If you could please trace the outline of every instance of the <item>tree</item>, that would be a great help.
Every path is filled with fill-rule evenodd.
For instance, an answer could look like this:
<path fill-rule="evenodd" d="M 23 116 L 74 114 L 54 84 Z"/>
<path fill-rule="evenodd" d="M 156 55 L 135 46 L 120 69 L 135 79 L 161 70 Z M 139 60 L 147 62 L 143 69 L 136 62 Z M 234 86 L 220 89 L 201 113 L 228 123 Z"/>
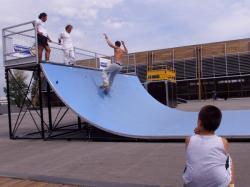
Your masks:
<path fill-rule="evenodd" d="M 38 106 L 39 102 L 38 103 L 39 99 L 38 96 L 39 98 L 38 91 L 38 78 L 33 77 L 35 78 L 34 79 L 32 83 L 31 90 L 31 99 L 33 106 Z"/>
<path fill-rule="evenodd" d="M 9 89 L 10 103 L 13 104 L 17 105 L 19 108 L 25 100 L 25 94 L 27 90 L 28 86 L 26 83 L 26 80 L 28 76 L 23 72 L 25 71 L 17 70 L 12 70 L 12 75 L 9 75 Z M 8 88 L 4 87 L 4 91 L 7 97 L 7 89 Z"/>

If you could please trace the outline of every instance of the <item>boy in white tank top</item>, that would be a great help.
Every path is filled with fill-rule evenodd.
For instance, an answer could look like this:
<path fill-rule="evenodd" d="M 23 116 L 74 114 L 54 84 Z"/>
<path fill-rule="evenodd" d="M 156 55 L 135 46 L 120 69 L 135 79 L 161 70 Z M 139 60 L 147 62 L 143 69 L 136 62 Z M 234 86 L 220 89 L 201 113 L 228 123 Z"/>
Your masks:
<path fill-rule="evenodd" d="M 215 131 L 216 131 L 220 124 L 222 115 L 220 110 L 216 106 L 208 105 L 203 107 L 199 113 L 198 118 L 197 126 L 194 131 L 196 135 L 186 138 L 186 165 L 185 170 L 183 176 L 184 183 L 184 187 L 229 187 L 227 186 L 234 187 L 234 171 L 233 164 L 228 152 L 229 148 L 229 144 L 226 139 L 215 135 Z"/>

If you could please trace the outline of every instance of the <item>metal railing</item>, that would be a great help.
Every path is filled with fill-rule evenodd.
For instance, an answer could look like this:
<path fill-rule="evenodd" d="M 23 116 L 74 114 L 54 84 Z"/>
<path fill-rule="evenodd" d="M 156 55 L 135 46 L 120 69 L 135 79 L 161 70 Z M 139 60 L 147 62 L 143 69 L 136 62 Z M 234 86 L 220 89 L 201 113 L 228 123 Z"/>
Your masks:
<path fill-rule="evenodd" d="M 123 59 L 122 62 L 123 60 L 123 65 L 122 72 L 126 74 L 131 74 L 135 75 L 137 74 L 136 61 L 135 54 L 133 53 L 125 55 L 124 55 Z"/>
<path fill-rule="evenodd" d="M 76 65 L 80 66 L 93 68 L 98 69 L 100 68 L 100 58 L 103 58 L 110 59 L 110 56 L 95 52 L 94 52 L 76 47 L 74 47 Z M 49 44 L 51 45 L 50 46 L 51 51 L 50 60 L 51 62 L 60 63 L 64 63 L 64 56 L 62 47 L 59 43 L 53 42 Z"/>
<path fill-rule="evenodd" d="M 4 66 L 20 65 L 29 63 L 37 61 L 35 51 L 37 51 L 36 38 L 36 33 L 35 29 L 33 25 L 33 21 L 29 21 L 31 22 L 28 22 L 9 27 L 3 29 L 2 31 L 3 53 L 3 60 Z"/>
<path fill-rule="evenodd" d="M 38 64 L 38 57 L 37 53 L 38 49 L 37 42 L 37 30 L 34 25 L 34 21 L 24 23 L 4 28 L 2 31 L 3 53 L 3 63 L 5 67 L 14 66 L 19 66 L 33 64 Z M 111 59 L 110 56 L 91 51 L 75 47 L 74 49 L 75 51 L 76 63 L 80 65 L 99 69 L 100 62 L 99 58 L 104 58 Z M 56 42 L 49 43 L 51 51 L 50 60 L 51 62 L 60 63 L 64 63 L 64 59 L 63 50 L 60 44 Z M 86 64 L 84 63 L 81 64 L 81 62 L 87 62 Z"/>
<path fill-rule="evenodd" d="M 200 64 L 200 69 L 201 75 L 200 79 L 205 79 L 221 77 L 229 77 L 245 75 L 250 75 L 250 50 L 245 52 L 227 53 L 225 55 L 211 56 L 202 57 L 200 63 L 195 57 L 191 58 L 178 59 L 170 60 L 164 60 L 152 61 L 151 65 L 150 65 L 152 69 L 162 68 L 166 67 L 170 67 L 176 70 L 176 77 L 177 81 L 194 80 L 198 79 L 198 72 L 199 68 L 198 63 Z"/>
<path fill-rule="evenodd" d="M 202 52 L 200 55 L 200 59 L 198 61 L 198 57 L 185 58 L 181 59 L 176 56 L 174 49 L 172 52 L 172 59 L 159 60 L 159 57 L 153 53 L 149 53 L 145 63 L 137 60 L 136 57 L 136 53 L 131 53 L 123 57 L 123 72 L 129 74 L 135 74 L 139 76 L 140 80 L 145 81 L 146 76 L 146 72 L 150 65 L 151 69 L 164 68 L 173 68 L 176 72 L 176 81 L 203 79 L 220 77 L 231 76 L 236 76 L 250 74 L 250 51 L 243 52 L 227 53 L 226 46 L 224 54 L 213 56 L 202 56 Z M 8 27 L 3 29 L 2 33 L 3 49 L 3 56 L 4 66 L 34 64 L 38 63 L 37 50 L 37 34 L 32 21 Z M 100 68 L 100 58 L 112 60 L 110 56 L 90 51 L 75 47 L 75 53 L 77 65 L 95 68 Z M 62 47 L 56 42 L 50 43 L 51 53 L 50 62 L 63 63 L 64 60 Z"/>
<path fill-rule="evenodd" d="M 212 78 L 224 76 L 232 76 L 250 74 L 250 52 L 248 51 L 246 52 L 229 53 L 223 56 L 215 56 L 207 57 L 202 59 L 202 77 L 205 78 Z"/>
<path fill-rule="evenodd" d="M 245 51 L 247 52 L 226 53 L 224 55 L 210 56 L 202 57 L 199 63 L 196 57 L 177 59 L 173 58 L 172 60 L 166 59 L 168 60 L 156 60 L 152 59 L 150 64 L 148 58 L 146 62 L 143 62 L 136 60 L 135 65 L 136 63 L 135 71 L 142 83 L 146 82 L 147 71 L 149 68 L 154 69 L 159 69 L 168 68 L 176 70 L 176 77 L 177 81 L 186 81 L 195 80 L 202 79 L 200 80 L 219 78 L 237 77 L 240 76 L 250 75 L 250 51 Z M 200 66 L 200 78 L 198 71 Z M 136 59 L 136 53 L 135 56 Z"/>

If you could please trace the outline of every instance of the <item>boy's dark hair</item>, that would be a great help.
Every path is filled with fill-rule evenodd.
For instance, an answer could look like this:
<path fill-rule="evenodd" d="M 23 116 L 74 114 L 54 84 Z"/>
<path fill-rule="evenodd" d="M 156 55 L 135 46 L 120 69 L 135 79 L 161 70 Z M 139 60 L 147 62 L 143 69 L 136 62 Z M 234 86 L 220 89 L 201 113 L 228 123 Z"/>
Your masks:
<path fill-rule="evenodd" d="M 205 129 L 203 130 L 211 131 L 215 131 L 219 126 L 221 121 L 222 115 L 222 114 L 219 108 L 216 107 L 211 105 L 203 106 L 199 113 L 198 117 L 202 124 L 202 127 Z"/>
<path fill-rule="evenodd" d="M 120 41 L 116 41 L 115 44 L 115 46 L 120 47 L 121 46 L 121 42 Z"/>
<path fill-rule="evenodd" d="M 38 18 L 40 19 L 47 16 L 48 15 L 44 12 L 43 12 L 39 14 Z"/>
<path fill-rule="evenodd" d="M 73 26 L 69 24 L 67 26 L 66 24 L 65 30 L 66 30 L 71 27 L 73 28 Z"/>

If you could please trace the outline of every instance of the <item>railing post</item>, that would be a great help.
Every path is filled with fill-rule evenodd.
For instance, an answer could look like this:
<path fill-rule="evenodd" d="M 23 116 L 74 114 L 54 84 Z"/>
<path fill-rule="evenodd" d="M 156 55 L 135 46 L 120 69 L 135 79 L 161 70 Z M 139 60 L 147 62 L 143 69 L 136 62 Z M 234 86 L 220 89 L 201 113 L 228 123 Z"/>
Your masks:
<path fill-rule="evenodd" d="M 175 69 L 175 52 L 173 47 L 172 54 L 172 59 L 173 69 Z"/>
<path fill-rule="evenodd" d="M 228 75 L 228 68 L 227 55 L 227 47 L 225 42 L 224 44 L 224 53 L 225 57 L 226 69 L 226 75 Z"/>
<path fill-rule="evenodd" d="M 237 54 L 239 67 L 239 73 L 241 76 L 241 67 L 240 60 L 240 56 L 239 51 Z"/>
<path fill-rule="evenodd" d="M 98 69 L 98 65 L 96 64 L 98 64 L 97 59 L 97 55 L 98 54 L 94 53 L 95 57 L 96 69 Z"/>
<path fill-rule="evenodd" d="M 213 58 L 213 75 L 215 79 L 215 68 L 214 55 L 212 56 Z"/>
<path fill-rule="evenodd" d="M 137 69 L 136 58 L 135 53 L 133 54 L 134 60 L 134 65 L 135 75 L 137 75 Z"/>
<path fill-rule="evenodd" d="M 3 64 L 5 67 L 6 63 L 6 42 L 5 33 L 5 29 L 3 29 L 2 32 L 2 41 L 3 55 Z"/>
<path fill-rule="evenodd" d="M 202 98 L 202 87 L 201 83 L 202 85 L 201 78 L 201 53 L 202 45 L 200 45 L 197 50 L 197 54 L 195 55 L 197 55 L 198 69 L 198 78 L 199 92 L 198 97 L 200 101 Z"/>
<path fill-rule="evenodd" d="M 38 52 L 38 44 L 37 31 L 37 27 L 35 23 L 35 22 L 34 20 L 35 33 L 34 31 L 35 37 L 35 44 L 36 54 L 35 52 L 36 57 L 36 61 L 37 65 L 39 63 L 39 59 L 38 55 L 39 57 Z"/>
<path fill-rule="evenodd" d="M 81 130 L 81 119 L 78 115 L 77 120 L 78 118 L 78 129 Z"/>

